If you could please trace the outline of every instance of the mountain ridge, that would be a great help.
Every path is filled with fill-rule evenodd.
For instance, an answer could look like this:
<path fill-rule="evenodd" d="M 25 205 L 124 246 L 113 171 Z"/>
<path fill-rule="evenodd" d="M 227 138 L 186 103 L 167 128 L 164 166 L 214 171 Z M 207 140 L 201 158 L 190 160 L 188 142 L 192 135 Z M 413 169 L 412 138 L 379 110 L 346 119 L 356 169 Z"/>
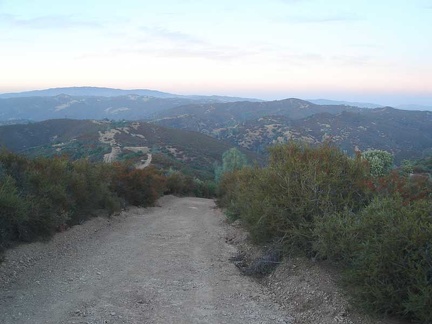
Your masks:
<path fill-rule="evenodd" d="M 195 100 L 203 100 L 227 102 L 238 101 L 263 101 L 259 99 L 214 95 L 207 96 L 203 95 L 182 95 L 169 93 L 156 90 L 144 89 L 132 89 L 130 90 L 104 87 L 97 87 L 83 86 L 81 87 L 67 87 L 53 88 L 20 92 L 12 92 L 0 94 L 0 99 L 11 98 L 34 97 L 51 97 L 66 94 L 64 95 L 83 97 L 113 97 L 131 95 L 135 95 L 159 98 L 183 98 Z"/>

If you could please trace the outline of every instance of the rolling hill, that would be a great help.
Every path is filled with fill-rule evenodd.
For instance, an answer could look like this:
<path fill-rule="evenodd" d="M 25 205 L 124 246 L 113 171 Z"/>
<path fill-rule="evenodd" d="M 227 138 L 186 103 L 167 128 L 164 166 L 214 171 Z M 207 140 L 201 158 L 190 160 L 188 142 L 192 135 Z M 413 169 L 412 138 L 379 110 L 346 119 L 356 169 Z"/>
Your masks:
<path fill-rule="evenodd" d="M 240 102 L 228 103 L 206 104 L 195 104 L 182 106 L 166 110 L 157 114 L 153 122 L 165 126 L 192 130 L 210 134 L 215 130 L 219 128 L 234 126 L 240 123 L 266 116 L 282 116 L 294 119 L 301 119 L 315 114 L 324 113 L 338 114 L 343 111 L 360 111 L 361 108 L 352 107 L 341 105 L 318 105 L 302 100 L 293 98 L 283 100 L 264 102 Z"/>
<path fill-rule="evenodd" d="M 147 118 L 156 112 L 191 103 L 196 101 L 191 99 L 177 98 L 158 98 L 134 95 L 130 95 L 115 97 L 76 97 L 63 94 L 52 97 L 24 97 L 0 99 L 0 120 L 9 121 L 23 119 L 34 121 L 41 121 L 51 119 L 67 118 L 82 119 L 101 119 L 106 118 L 119 120 L 121 119 L 134 120 Z"/>
<path fill-rule="evenodd" d="M 65 135 L 65 147 L 56 147 L 56 151 L 66 152 L 74 157 L 89 154 L 91 158 L 100 158 L 110 151 L 110 143 L 99 143 L 98 132 L 125 123 L 129 129 L 132 122 L 121 122 L 122 120 L 137 121 L 147 120 L 163 128 L 153 129 L 158 133 L 171 135 L 158 141 L 167 141 L 162 145 L 149 143 L 161 147 L 166 151 L 154 156 L 165 160 L 170 156 L 179 163 L 193 163 L 169 146 L 172 141 L 181 140 L 182 151 L 191 151 L 196 135 L 187 136 L 183 133 L 176 134 L 164 127 L 197 132 L 243 147 L 259 154 L 266 152 L 266 146 L 291 140 L 303 140 L 315 144 L 330 139 L 350 154 L 356 146 L 361 150 L 374 149 L 384 149 L 395 154 L 396 161 L 425 157 L 432 153 L 432 112 L 399 110 L 388 107 L 374 108 L 360 108 L 344 104 L 334 105 L 320 105 L 294 98 L 276 101 L 260 102 L 243 101 L 223 102 L 224 98 L 219 97 L 185 96 L 178 96 L 165 93 L 146 93 L 161 97 L 143 96 L 129 93 L 121 96 L 109 96 L 130 91 L 102 88 L 59 88 L 46 90 L 41 97 L 20 97 L 0 99 L 0 124 L 8 124 L 64 118 L 96 120 L 107 119 L 95 128 L 95 121 L 76 121 L 78 126 L 73 126 L 71 132 L 77 132 L 82 128 L 84 133 L 75 134 L 73 144 L 69 135 Z M 51 154 L 53 148 L 45 145 L 51 144 L 55 135 L 57 140 L 63 139 L 60 133 L 49 133 L 50 126 L 43 130 L 32 132 L 39 137 L 45 136 L 41 143 L 30 134 L 22 134 L 39 124 L 22 125 L 18 134 L 0 132 L 0 143 L 15 142 L 21 137 L 26 144 L 21 149 L 36 154 L 36 150 L 30 147 L 44 146 L 44 154 Z M 122 139 L 121 145 L 128 146 L 138 145 L 136 136 L 125 136 L 121 130 L 115 137 Z M 207 144 L 196 149 L 193 168 L 218 159 L 220 155 L 214 156 L 205 163 L 198 153 L 205 148 Z M 138 158 L 139 152 L 124 153 L 124 149 L 116 155 Z M 68 89 L 80 97 L 56 93 Z M 62 120 L 63 125 L 72 125 L 74 121 Z M 147 126 L 139 130 L 143 132 L 151 127 L 144 123 L 139 123 Z M 158 136 L 140 135 L 149 137 L 152 141 Z M 197 142 L 207 142 L 200 137 Z M 62 132 L 69 128 L 62 125 Z M 90 96 L 96 93 L 105 96 Z M 216 147 L 214 143 L 208 147 Z M 210 150 L 202 156 L 210 154 Z M 98 148 L 90 149 L 91 145 Z M 220 154 L 221 150 L 215 149 Z"/>
<path fill-rule="evenodd" d="M 432 154 L 432 112 L 424 111 L 407 111 L 386 107 L 373 109 L 359 108 L 341 105 L 335 106 L 324 106 L 316 105 L 297 99 L 287 99 L 282 101 L 259 103 L 235 103 L 204 105 L 192 105 L 184 106 L 162 112 L 154 122 L 160 125 L 198 131 L 249 149 L 258 152 L 265 152 L 267 146 L 292 140 L 301 140 L 316 144 L 329 139 L 351 154 L 356 146 L 361 150 L 374 149 L 383 149 L 393 153 L 397 162 L 406 159 L 420 158 Z"/>
<path fill-rule="evenodd" d="M 233 97 L 227 96 L 220 96 L 214 95 L 210 96 L 198 95 L 181 95 L 158 91 L 157 90 L 141 89 L 134 89 L 128 90 L 111 88 L 97 87 L 65 87 L 61 88 L 56 88 L 10 93 L 6 93 L 0 94 L 0 98 L 11 98 L 34 97 L 51 97 L 61 95 L 65 95 L 81 97 L 114 97 L 132 95 L 157 98 L 175 98 L 190 99 L 201 102 L 222 102 L 247 101 L 263 101 L 258 99 Z"/>
<path fill-rule="evenodd" d="M 222 154 L 233 145 L 196 132 L 165 128 L 157 125 L 140 122 L 129 122 L 123 121 L 117 122 L 107 121 L 59 119 L 21 125 L 9 125 L 0 127 L 0 144 L 11 151 L 32 156 L 44 156 L 67 155 L 73 159 L 86 158 L 96 161 L 104 161 L 128 160 L 136 164 L 144 163 L 151 157 L 151 163 L 162 168 L 173 167 L 188 174 L 194 174 L 203 178 L 213 178 L 214 163 L 220 162 Z M 252 160 L 260 160 L 260 156 L 242 148 L 242 151 Z"/>
<path fill-rule="evenodd" d="M 36 96 L 32 97 L 24 96 L 0 98 L 0 123 L 11 123 L 22 120 L 33 121 L 41 121 L 51 119 L 67 118 L 82 119 L 103 119 L 105 118 L 117 120 L 137 120 L 151 118 L 154 114 L 163 112 L 165 110 L 181 106 L 192 104 L 197 104 L 218 103 L 237 99 L 235 98 L 212 96 L 170 96 L 146 96 L 134 94 L 127 94 L 119 96 L 107 96 L 112 92 L 105 93 L 103 89 L 95 93 L 107 94 L 104 96 L 87 96 L 85 91 L 72 91 L 73 94 L 79 93 L 83 95 L 79 96 L 66 94 L 57 94 L 53 96 Z M 128 91 L 122 90 L 118 90 L 122 93 Z M 57 93 L 57 91 L 47 93 Z"/>

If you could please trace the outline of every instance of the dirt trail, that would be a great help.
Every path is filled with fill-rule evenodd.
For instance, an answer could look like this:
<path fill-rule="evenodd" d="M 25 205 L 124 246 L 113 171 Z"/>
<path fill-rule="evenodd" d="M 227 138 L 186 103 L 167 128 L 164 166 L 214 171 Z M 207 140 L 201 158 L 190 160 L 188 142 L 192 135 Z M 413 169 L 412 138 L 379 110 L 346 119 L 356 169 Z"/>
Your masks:
<path fill-rule="evenodd" d="M 30 244 L 8 252 L 6 262 L 1 266 L 7 269 L 12 262 L 20 263 L 14 255 L 28 255 L 29 264 L 17 273 L 8 273 L 3 268 L 3 284 L 0 279 L 0 323 L 86 323 L 90 324 L 113 323 L 189 323 L 290 323 L 290 317 L 271 300 L 265 288 L 248 277 L 242 276 L 228 258 L 237 252 L 235 247 L 225 243 L 226 229 L 221 213 L 214 206 L 213 201 L 199 198 L 177 198 L 168 196 L 160 200 L 161 207 L 145 209 L 131 209 L 126 216 L 120 216 L 110 220 L 96 219 L 58 235 L 49 243 Z"/>

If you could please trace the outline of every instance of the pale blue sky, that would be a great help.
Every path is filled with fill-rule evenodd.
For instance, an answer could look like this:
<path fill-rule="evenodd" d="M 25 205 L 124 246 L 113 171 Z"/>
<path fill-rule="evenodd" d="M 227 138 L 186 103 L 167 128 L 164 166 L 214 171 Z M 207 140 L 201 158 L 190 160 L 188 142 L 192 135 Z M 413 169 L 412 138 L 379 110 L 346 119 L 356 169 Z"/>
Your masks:
<path fill-rule="evenodd" d="M 0 92 L 18 91 L 65 86 L 101 86 L 121 88 L 146 88 L 183 94 L 213 94 L 245 96 L 269 99 L 278 99 L 290 97 L 311 98 L 325 98 L 356 101 L 360 100 L 392 105 L 408 103 L 432 105 L 432 0 L 383 0 L 379 1 L 359 0 L 204 0 L 100 1 L 0 0 Z"/>

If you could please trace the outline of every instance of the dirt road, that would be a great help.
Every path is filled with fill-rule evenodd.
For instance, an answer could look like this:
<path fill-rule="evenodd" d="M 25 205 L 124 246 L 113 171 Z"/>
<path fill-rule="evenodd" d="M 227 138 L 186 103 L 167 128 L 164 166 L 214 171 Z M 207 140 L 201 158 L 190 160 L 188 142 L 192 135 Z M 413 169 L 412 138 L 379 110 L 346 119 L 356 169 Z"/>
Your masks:
<path fill-rule="evenodd" d="M 290 318 L 269 297 L 264 287 L 241 275 L 228 258 L 236 252 L 234 247 L 225 243 L 226 227 L 221 214 L 214 206 L 213 201 L 199 198 L 177 198 L 168 196 L 160 200 L 161 207 L 130 210 L 125 217 L 120 216 L 111 220 L 96 219 L 58 235 L 51 242 L 32 244 L 8 252 L 7 258 L 0 271 L 0 290 L 0 323 L 86 323 L 90 324 L 115 323 L 273 323 L 290 323 Z M 8 273 L 8 267 L 20 268 L 22 263 L 21 271 Z"/>

